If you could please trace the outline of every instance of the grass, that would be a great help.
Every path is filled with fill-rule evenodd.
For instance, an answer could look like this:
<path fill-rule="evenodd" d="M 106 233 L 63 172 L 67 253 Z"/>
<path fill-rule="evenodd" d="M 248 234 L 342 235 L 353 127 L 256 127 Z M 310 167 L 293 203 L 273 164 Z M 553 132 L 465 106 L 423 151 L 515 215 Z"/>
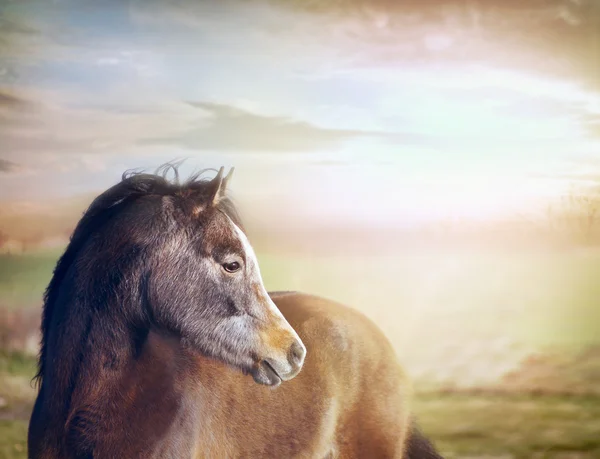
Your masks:
<path fill-rule="evenodd" d="M 26 458 L 26 442 L 28 419 L 31 412 L 35 392 L 31 384 L 31 379 L 35 372 L 36 364 L 35 358 L 18 352 L 7 352 L 0 349 L 0 459 L 15 459 Z"/>
<path fill-rule="evenodd" d="M 535 397 L 518 395 L 500 396 L 462 394 L 446 395 L 434 394 L 429 396 L 421 395 L 414 401 L 414 409 L 423 430 L 435 441 L 438 448 L 447 459 L 473 457 L 526 459 L 545 458 L 600 458 L 600 398 L 562 397 L 543 396 Z"/>
<path fill-rule="evenodd" d="M 35 373 L 37 364 L 35 357 L 27 355 L 21 352 L 10 352 L 0 349 L 0 374 L 15 376 L 30 377 Z"/>
<path fill-rule="evenodd" d="M 0 306 L 11 308 L 26 306 L 39 306 L 45 289 L 50 280 L 53 270 L 60 255 L 59 251 L 44 251 L 21 254 L 0 254 Z"/>
<path fill-rule="evenodd" d="M 27 458 L 26 438 L 27 432 L 27 422 L 20 420 L 10 420 L 0 419 L 0 459 L 23 459 Z"/>

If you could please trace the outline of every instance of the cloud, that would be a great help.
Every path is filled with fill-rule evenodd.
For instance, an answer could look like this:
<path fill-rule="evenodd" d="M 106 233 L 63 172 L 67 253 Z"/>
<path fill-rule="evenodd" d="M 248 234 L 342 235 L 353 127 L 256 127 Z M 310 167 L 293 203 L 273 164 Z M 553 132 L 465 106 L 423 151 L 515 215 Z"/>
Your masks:
<path fill-rule="evenodd" d="M 0 173 L 8 174 L 9 173 L 14 173 L 22 171 L 24 168 L 20 165 L 14 162 L 0 158 Z"/>
<path fill-rule="evenodd" d="M 9 19 L 3 16 L 0 16 L 0 33 L 3 40 L 7 40 L 8 35 L 23 35 L 27 36 L 32 35 L 36 35 L 40 32 L 38 30 L 26 24 L 13 19 Z"/>
<path fill-rule="evenodd" d="M 99 66 L 112 66 L 117 65 L 121 63 L 121 60 L 117 58 L 111 57 L 103 57 L 97 59 L 96 64 Z"/>
<path fill-rule="evenodd" d="M 600 138 L 600 119 L 599 119 L 595 122 L 591 122 L 587 124 L 587 129 L 589 133 L 593 136 L 597 138 Z"/>
<path fill-rule="evenodd" d="M 143 143 L 160 144 L 175 144 L 193 149 L 204 149 L 222 151 L 249 151 L 282 152 L 312 151 L 334 146 L 339 143 L 354 138 L 365 136 L 382 135 L 378 133 L 366 131 L 322 128 L 310 123 L 279 116 L 266 116 L 253 113 L 230 105 L 205 102 L 188 102 L 191 106 L 201 109 L 207 116 L 199 127 L 195 127 L 175 137 L 157 137 L 146 139 Z"/>
<path fill-rule="evenodd" d="M 44 60 L 55 55 L 55 33 L 46 23 L 39 27 L 31 22 L 31 18 L 26 14 L 16 15 L 7 9 L 0 0 L 0 84 L 13 84 L 26 75 L 26 69 L 37 62 L 32 62 L 32 58 Z"/>
<path fill-rule="evenodd" d="M 5 145 L 3 137 L 9 131 L 13 129 L 19 129 L 26 120 L 32 116 L 33 111 L 37 108 L 38 104 L 29 97 L 23 97 L 20 92 L 4 90 L 0 89 L 0 147 Z M 7 150 L 3 150 L 4 154 Z"/>
<path fill-rule="evenodd" d="M 308 164 L 319 166 L 351 166 L 355 164 L 352 161 L 348 160 L 325 159 L 324 159 L 314 159 L 316 160 L 308 161 Z"/>
<path fill-rule="evenodd" d="M 581 119 L 587 132 L 594 138 L 600 139 L 600 113 L 587 113 L 582 115 L 581 114 Z"/>
<path fill-rule="evenodd" d="M 55 168 L 72 161 L 89 166 L 82 158 L 97 155 L 115 156 L 131 154 L 149 134 L 176 137 L 178 133 L 186 131 L 194 120 L 198 119 L 197 110 L 182 103 L 169 104 L 160 98 L 156 100 L 124 99 L 119 105 L 114 98 L 109 98 L 104 105 L 95 107 L 78 101 L 87 100 L 78 93 L 22 88 L 17 92 L 0 92 L 0 150 L 6 160 L 19 162 L 26 166 Z M 21 97 L 20 93 L 29 93 L 27 98 Z"/>
<path fill-rule="evenodd" d="M 461 0 L 431 0 L 420 2 L 392 2 L 388 0 L 341 0 L 326 2 L 315 0 L 273 0 L 269 3 L 290 10 L 312 13 L 315 17 L 328 16 L 330 24 L 318 36 L 322 39 L 327 36 L 327 43 L 345 47 L 348 52 L 354 52 L 353 66 L 386 65 L 391 62 L 471 62 L 475 60 L 485 63 L 571 78 L 576 77 L 594 89 L 600 91 L 597 42 L 600 19 L 597 0 L 535 0 L 531 1 L 505 0 L 483 0 L 468 2 Z"/>
<path fill-rule="evenodd" d="M 5 108 L 11 109 L 27 107 L 31 105 L 30 101 L 20 96 L 13 94 L 9 92 L 0 90 L 0 109 Z"/>
<path fill-rule="evenodd" d="M 0 42 L 8 42 L 10 39 L 21 36 L 30 36 L 39 34 L 39 30 L 29 25 L 20 18 L 14 17 L 10 17 L 6 14 L 2 14 L 0 17 Z M 3 13 L 1 9 L 0 8 L 0 13 Z"/>

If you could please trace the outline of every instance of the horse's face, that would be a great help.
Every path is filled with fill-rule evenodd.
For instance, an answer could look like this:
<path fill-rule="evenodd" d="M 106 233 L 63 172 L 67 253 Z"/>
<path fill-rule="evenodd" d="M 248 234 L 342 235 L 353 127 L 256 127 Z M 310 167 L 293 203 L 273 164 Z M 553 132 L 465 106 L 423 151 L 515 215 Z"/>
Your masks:
<path fill-rule="evenodd" d="M 183 341 L 203 353 L 251 374 L 257 383 L 275 386 L 296 376 L 303 365 L 306 349 L 297 334 L 280 312 L 267 293 L 262 280 L 255 254 L 245 234 L 226 214 L 216 208 L 209 208 L 192 212 L 184 225 L 179 225 L 171 231 L 156 261 L 149 285 L 150 303 L 155 321 L 180 335 Z"/>

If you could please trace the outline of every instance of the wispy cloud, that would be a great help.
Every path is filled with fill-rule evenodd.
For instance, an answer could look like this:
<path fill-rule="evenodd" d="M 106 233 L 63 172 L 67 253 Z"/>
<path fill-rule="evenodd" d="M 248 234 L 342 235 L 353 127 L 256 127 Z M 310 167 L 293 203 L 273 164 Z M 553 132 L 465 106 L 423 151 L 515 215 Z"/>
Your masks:
<path fill-rule="evenodd" d="M 0 19 L 0 43 L 7 43 L 11 36 L 27 36 L 40 34 L 38 30 L 24 23 L 20 22 L 16 19 L 12 19 L 2 16 Z"/>
<path fill-rule="evenodd" d="M 0 92 L 0 148 L 6 160 L 21 163 L 29 167 L 44 165 L 51 168 L 64 168 L 65 164 L 78 165 L 97 171 L 99 158 L 93 160 L 93 156 L 118 156 L 128 154 L 140 154 L 135 150 L 142 140 L 153 134 L 176 137 L 178 132 L 184 132 L 194 120 L 199 118 L 196 110 L 184 104 L 165 104 L 159 101 L 146 105 L 134 98 L 132 104 L 123 106 L 118 104 L 98 107 L 82 107 L 77 102 L 79 98 L 77 93 L 32 90 L 27 98 L 8 92 Z"/>
<path fill-rule="evenodd" d="M 290 152 L 319 150 L 353 138 L 381 134 L 365 131 L 322 128 L 304 121 L 298 121 L 285 117 L 260 115 L 229 105 L 205 102 L 189 102 L 190 105 L 200 109 L 208 115 L 201 126 L 193 128 L 175 137 L 162 138 L 158 137 L 146 140 L 145 143 L 152 143 L 177 144 L 188 148 L 226 151 L 251 152 L 255 151 L 276 152 Z"/>
<path fill-rule="evenodd" d="M 0 90 L 0 108 L 11 109 L 18 109 L 29 106 L 32 104 L 25 98 L 16 95 L 9 92 Z"/>
<path fill-rule="evenodd" d="M 4 4 L 0 4 L 0 84 L 11 84 L 16 82 L 22 75 L 22 65 L 24 56 L 34 56 L 40 48 L 50 48 L 50 40 L 35 26 L 31 24 L 31 19 L 18 14 L 13 14 L 9 10 L 12 5 L 5 1 Z"/>
<path fill-rule="evenodd" d="M 590 135 L 600 140 L 600 112 L 590 112 L 580 115 L 580 117 Z"/>
<path fill-rule="evenodd" d="M 22 166 L 14 162 L 0 158 L 0 173 L 5 173 L 3 174 L 12 173 L 18 172 L 24 169 Z"/>
<path fill-rule="evenodd" d="M 600 119 L 599 119 L 594 122 L 589 122 L 587 126 L 589 133 L 599 139 L 600 139 Z"/>
<path fill-rule="evenodd" d="M 462 0 L 438 0 L 423 2 L 392 2 L 385 0 L 341 0 L 324 2 L 312 0 L 287 0 L 239 2 L 231 1 L 215 4 L 189 0 L 170 2 L 149 0 L 134 3 L 130 11 L 133 20 L 145 26 L 165 27 L 169 24 L 177 24 L 179 32 L 168 37 L 184 37 L 180 30 L 210 32 L 219 29 L 235 32 L 218 45 L 223 51 L 237 48 L 244 39 L 251 45 L 261 43 L 265 53 L 279 53 L 283 59 L 291 55 L 296 59 L 327 52 L 327 48 L 335 47 L 337 52 L 328 53 L 328 60 L 298 71 L 309 78 L 314 74 L 325 74 L 358 65 L 370 66 L 392 62 L 468 62 L 473 60 L 511 67 L 583 78 L 590 84 L 598 84 L 596 43 L 600 26 L 600 14 L 595 0 L 524 1 L 520 2 L 497 0 L 466 2 Z"/>

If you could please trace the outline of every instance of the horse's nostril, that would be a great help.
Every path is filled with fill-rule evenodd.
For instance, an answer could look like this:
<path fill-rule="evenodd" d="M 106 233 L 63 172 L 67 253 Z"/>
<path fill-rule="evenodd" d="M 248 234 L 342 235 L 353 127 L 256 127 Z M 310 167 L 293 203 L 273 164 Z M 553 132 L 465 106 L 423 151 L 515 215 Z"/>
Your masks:
<path fill-rule="evenodd" d="M 302 365 L 305 357 L 306 351 L 303 345 L 298 342 L 294 342 L 291 347 L 289 353 L 291 362 L 297 365 Z"/>

